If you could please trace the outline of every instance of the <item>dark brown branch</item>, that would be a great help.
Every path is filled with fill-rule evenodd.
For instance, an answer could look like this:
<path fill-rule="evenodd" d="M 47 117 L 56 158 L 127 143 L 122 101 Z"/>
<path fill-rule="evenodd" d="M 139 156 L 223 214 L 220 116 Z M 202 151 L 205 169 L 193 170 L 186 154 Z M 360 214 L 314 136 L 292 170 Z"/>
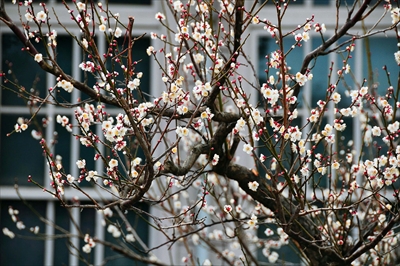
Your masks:
<path fill-rule="evenodd" d="M 229 73 L 231 63 L 233 62 L 236 63 L 241 45 L 241 38 L 243 31 L 243 22 L 244 4 L 244 0 L 237 0 L 235 6 L 235 13 L 234 36 L 234 49 L 232 55 L 230 59 L 226 64 L 222 73 L 226 74 Z M 220 87 L 224 85 L 227 79 L 227 75 L 223 75 L 221 78 L 213 88 L 210 94 L 206 100 L 205 105 L 214 110 L 214 102 L 218 95 L 220 91 Z"/>

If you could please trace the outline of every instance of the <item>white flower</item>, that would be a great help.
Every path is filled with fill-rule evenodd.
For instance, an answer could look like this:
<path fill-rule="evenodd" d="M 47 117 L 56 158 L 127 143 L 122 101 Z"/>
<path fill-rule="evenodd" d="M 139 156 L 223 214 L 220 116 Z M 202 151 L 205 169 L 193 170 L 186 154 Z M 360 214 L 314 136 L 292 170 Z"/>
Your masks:
<path fill-rule="evenodd" d="M 69 183 L 73 183 L 75 180 L 75 179 L 72 175 L 68 174 L 67 177 L 67 179 Z"/>
<path fill-rule="evenodd" d="M 87 49 L 88 47 L 88 42 L 84 37 L 83 40 L 81 42 L 83 46 Z"/>
<path fill-rule="evenodd" d="M 25 17 L 28 22 L 34 21 L 33 20 L 34 16 L 33 15 L 29 13 L 25 13 Z"/>
<path fill-rule="evenodd" d="M 397 24 L 399 22 L 400 18 L 399 14 L 400 12 L 400 10 L 397 6 L 395 9 L 394 7 L 391 11 L 392 22 L 393 24 Z"/>
<path fill-rule="evenodd" d="M 258 17 L 253 17 L 252 19 L 252 23 L 255 24 L 259 24 L 259 20 Z"/>
<path fill-rule="evenodd" d="M 332 99 L 335 104 L 338 104 L 341 100 L 341 96 L 338 92 L 334 92 L 332 95 Z"/>
<path fill-rule="evenodd" d="M 345 74 L 348 74 L 350 72 L 351 68 L 349 64 L 346 64 L 345 69 Z"/>
<path fill-rule="evenodd" d="M 270 263 L 274 263 L 278 260 L 279 256 L 279 254 L 277 252 L 273 251 L 268 257 L 268 259 Z"/>
<path fill-rule="evenodd" d="M 153 53 L 154 49 L 154 47 L 153 46 L 149 46 L 146 50 L 146 52 L 149 56 Z"/>
<path fill-rule="evenodd" d="M 43 57 L 41 53 L 38 53 L 34 56 L 34 60 L 39 63 L 40 62 L 43 60 Z"/>
<path fill-rule="evenodd" d="M 212 266 L 212 264 L 210 260 L 208 259 L 206 259 L 203 263 L 202 265 L 205 266 Z"/>
<path fill-rule="evenodd" d="M 112 168 L 119 166 L 118 165 L 118 161 L 115 159 L 111 159 L 109 163 L 109 167 Z"/>
<path fill-rule="evenodd" d="M 303 86 L 307 81 L 307 76 L 302 74 L 299 72 L 297 72 L 295 78 L 296 78 L 296 82 L 298 82 L 300 86 Z"/>
<path fill-rule="evenodd" d="M 122 30 L 118 27 L 115 29 L 114 36 L 117 38 L 121 37 L 122 33 Z"/>
<path fill-rule="evenodd" d="M 5 235 L 12 239 L 15 237 L 15 234 L 7 228 L 6 227 L 2 229 L 4 230 L 2 230 L 4 235 Z"/>
<path fill-rule="evenodd" d="M 375 136 L 380 136 L 381 134 L 381 130 L 378 126 L 374 126 L 371 131 L 372 131 L 372 135 Z"/>
<path fill-rule="evenodd" d="M 218 154 L 214 154 L 212 161 L 212 165 L 214 165 L 214 166 L 218 164 L 219 159 L 219 155 Z"/>
<path fill-rule="evenodd" d="M 140 86 L 140 79 L 136 78 L 132 81 L 129 81 L 128 85 L 126 86 L 130 89 L 133 90 Z"/>
<path fill-rule="evenodd" d="M 397 64 L 400 65 L 400 51 L 398 51 L 394 53 L 394 56 Z"/>
<path fill-rule="evenodd" d="M 264 232 L 264 233 L 266 236 L 270 236 L 274 235 L 274 231 L 269 228 L 267 228 Z"/>
<path fill-rule="evenodd" d="M 91 246 L 88 244 L 87 244 L 82 247 L 82 251 L 86 253 L 90 253 L 91 251 Z"/>
<path fill-rule="evenodd" d="M 45 21 L 47 17 L 46 13 L 43 11 L 41 11 L 37 13 L 36 18 L 39 22 L 40 21 L 45 22 Z"/>
<path fill-rule="evenodd" d="M 155 16 L 156 19 L 161 21 L 165 20 L 165 15 L 160 12 L 158 12 Z"/>
<path fill-rule="evenodd" d="M 133 235 L 134 234 L 127 234 L 125 238 L 127 242 L 135 242 L 136 240 Z"/>
<path fill-rule="evenodd" d="M 255 228 L 258 222 L 257 216 L 254 215 L 254 213 L 251 217 L 251 219 L 246 223 L 248 224 L 250 228 Z"/>
<path fill-rule="evenodd" d="M 224 206 L 224 210 L 226 213 L 230 213 L 232 210 L 232 206 L 230 205 L 226 205 Z"/>
<path fill-rule="evenodd" d="M 100 24 L 102 25 L 99 25 L 99 29 L 101 32 L 105 32 L 106 30 L 106 26 L 104 24 Z"/>
<path fill-rule="evenodd" d="M 80 2 L 79 2 L 75 5 L 77 5 L 79 11 L 85 10 L 86 9 L 86 5 L 84 3 Z"/>
<path fill-rule="evenodd" d="M 254 182 L 249 182 L 248 185 L 249 189 L 253 191 L 257 191 L 258 187 L 259 187 L 259 183 L 256 181 L 252 181 Z"/>
<path fill-rule="evenodd" d="M 362 87 L 361 88 L 359 92 L 361 96 L 364 96 L 367 92 L 368 94 L 368 87 L 364 87 L 366 86 Z"/>
<path fill-rule="evenodd" d="M 83 160 L 78 160 L 76 163 L 77 167 L 80 169 L 81 169 L 85 168 L 86 164 L 86 162 L 83 158 Z"/>
<path fill-rule="evenodd" d="M 26 229 L 25 228 L 25 226 L 22 221 L 18 221 L 17 223 L 16 221 L 16 227 L 20 230 Z"/>
<path fill-rule="evenodd" d="M 107 229 L 108 232 L 112 234 L 114 238 L 119 238 L 121 235 L 121 233 L 119 229 L 115 226 L 111 224 L 110 224 Z"/>
<path fill-rule="evenodd" d="M 247 153 L 248 154 L 252 154 L 253 148 L 250 144 L 244 144 L 243 149 L 243 151 Z"/>
<path fill-rule="evenodd" d="M 186 127 L 182 127 L 178 126 L 176 130 L 176 135 L 177 133 L 178 137 L 184 137 L 188 136 L 189 132 L 189 131 Z"/>

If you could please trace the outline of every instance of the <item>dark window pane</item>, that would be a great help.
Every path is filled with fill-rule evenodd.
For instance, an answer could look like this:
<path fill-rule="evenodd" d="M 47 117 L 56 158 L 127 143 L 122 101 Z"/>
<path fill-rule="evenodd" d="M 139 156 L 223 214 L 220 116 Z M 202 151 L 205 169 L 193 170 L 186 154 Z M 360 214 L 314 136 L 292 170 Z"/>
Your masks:
<path fill-rule="evenodd" d="M 55 123 L 55 138 L 56 142 L 54 148 L 54 153 L 57 157 L 57 155 L 61 156 L 62 160 L 61 160 L 63 168 L 63 172 L 64 170 L 68 175 L 70 173 L 71 169 L 71 165 L 73 165 L 76 163 L 70 161 L 71 155 L 71 133 L 66 130 L 61 124 L 57 123 Z M 70 123 L 75 124 L 75 123 L 74 119 L 68 116 Z M 53 121 L 55 121 L 58 119 L 54 116 Z M 77 141 L 79 140 L 75 140 L 73 141 Z"/>
<path fill-rule="evenodd" d="M 81 211 L 80 216 L 80 229 L 83 235 L 87 234 L 91 237 L 94 237 L 95 227 L 96 209 L 90 209 L 86 208 Z M 94 251 L 93 249 L 91 253 L 87 254 L 83 252 L 82 251 L 82 247 L 86 244 L 82 238 L 80 241 L 80 245 L 78 248 L 80 252 L 81 258 L 79 265 L 84 265 L 93 264 L 94 262 Z M 83 204 L 90 204 L 92 203 L 86 202 L 82 203 Z"/>
<path fill-rule="evenodd" d="M 320 56 L 315 60 L 310 62 L 310 67 L 312 67 L 311 72 L 313 74 L 313 78 L 311 81 L 311 103 L 307 103 L 310 107 L 315 107 L 318 100 L 323 100 L 326 98 L 326 94 L 328 86 L 329 86 L 328 81 L 329 69 L 330 65 L 328 56 Z M 312 51 L 318 47 L 323 43 L 320 37 L 311 37 L 312 45 Z"/>
<path fill-rule="evenodd" d="M 269 71 L 268 76 L 264 73 L 266 68 L 267 60 L 264 56 L 271 56 L 271 53 L 279 49 L 279 46 L 275 43 L 275 39 L 268 37 L 260 37 L 258 50 L 259 54 L 259 60 L 258 71 L 260 78 L 260 82 L 261 84 L 266 82 L 269 75 L 273 75 L 277 81 L 276 73 L 278 70 L 270 68 Z M 300 70 L 303 58 L 303 47 L 295 47 L 290 53 L 286 55 L 285 62 L 286 60 L 287 65 L 291 67 L 290 73 L 295 74 Z M 295 39 L 289 37 L 284 40 L 284 53 L 287 53 L 295 43 Z M 302 90 L 300 90 L 300 94 L 298 96 L 298 107 L 302 107 L 303 102 L 302 99 Z"/>
<path fill-rule="evenodd" d="M 56 229 L 54 233 L 56 237 L 54 244 L 54 265 L 68 265 L 69 259 L 69 250 L 70 246 L 69 244 L 69 240 L 61 230 Z M 59 203 L 55 201 L 55 222 L 57 226 L 64 229 L 68 231 L 69 230 L 70 218 L 69 213 L 70 209 L 62 208 Z"/>
<path fill-rule="evenodd" d="M 147 246 L 148 243 L 149 227 L 147 223 L 137 214 L 132 211 L 130 211 L 126 216 L 130 224 L 139 236 L 144 242 Z M 129 259 L 120 254 L 113 251 L 109 248 L 105 248 L 105 259 L 111 259 L 107 265 L 129 265 L 142 266 L 147 264 L 140 262 L 136 262 Z M 126 245 L 136 253 L 141 255 L 145 255 L 142 249 L 138 243 L 138 240 L 132 243 Z M 113 243 L 118 243 L 116 239 L 111 234 L 106 231 L 106 241 Z M 145 204 L 139 204 L 135 206 L 146 212 L 149 210 L 149 206 Z M 126 234 L 126 224 L 120 224 Z M 114 222 L 116 218 L 109 219 Z M 118 215 L 115 212 L 114 216 Z M 107 231 L 107 225 L 105 229 Z"/>
<path fill-rule="evenodd" d="M 24 87 L 27 92 L 31 91 L 31 88 L 35 89 L 39 94 L 39 96 L 43 98 L 46 92 L 46 77 L 45 73 L 28 53 L 20 50 L 24 47 L 19 40 L 11 33 L 2 35 L 2 42 L 1 46 L 2 50 L 2 60 L 1 65 L 2 69 L 6 74 L 5 78 L 3 78 L 3 83 L 7 78 L 11 81 L 4 85 L 15 90 L 15 87 L 10 83 L 12 82 Z M 21 98 L 16 96 L 16 94 L 8 90 L 1 90 L 1 105 L 25 105 L 26 101 Z M 38 48 L 40 45 L 35 45 L 41 53 L 43 53 L 42 49 Z M 26 92 L 23 96 L 27 96 Z"/>
<path fill-rule="evenodd" d="M 44 158 L 42 155 L 42 150 L 38 140 L 33 139 L 30 133 L 34 126 L 28 127 L 27 131 L 20 133 L 15 133 L 7 137 L 6 135 L 14 130 L 14 126 L 17 122 L 19 116 L 13 115 L 1 115 L 0 120 L 0 131 L 1 135 L 0 140 L 0 185 L 14 185 L 17 177 L 19 185 L 28 185 L 27 179 L 30 174 L 33 179 L 43 184 L 44 168 Z"/>
<path fill-rule="evenodd" d="M 319 6 L 327 6 L 331 4 L 329 3 L 333 3 L 334 5 L 334 2 L 330 0 L 314 0 L 314 5 Z"/>
<path fill-rule="evenodd" d="M 276 249 L 270 248 L 269 252 L 277 252 L 279 255 L 279 260 L 283 261 L 289 265 L 301 265 L 301 256 L 299 251 L 297 247 L 290 241 L 287 245 L 282 245 L 282 247 Z M 260 241 L 266 243 L 265 247 L 266 246 L 270 246 L 267 241 L 275 240 L 279 240 L 279 236 L 277 233 L 278 226 L 274 224 L 261 224 L 257 231 L 257 235 Z M 278 265 L 276 264 L 269 264 L 268 258 L 264 255 L 263 248 L 259 248 L 257 251 L 257 257 L 261 265 Z M 266 228 L 274 231 L 274 235 L 267 237 L 265 233 Z"/>
<path fill-rule="evenodd" d="M 11 231 L 15 233 L 16 237 L 11 239 L 2 233 L 0 235 L 0 244 L 1 250 L 0 265 L 5 266 L 12 266 L 16 265 L 20 266 L 27 265 L 44 265 L 44 240 L 38 240 L 26 239 L 32 237 L 36 237 L 45 232 L 45 225 L 41 223 L 38 217 L 34 215 L 30 209 L 20 201 L 0 200 L 0 228 L 2 229 L 6 227 Z M 18 220 L 22 221 L 26 227 L 24 230 L 18 230 L 15 224 L 12 220 L 8 212 L 9 206 L 12 206 L 14 210 L 19 210 Z M 38 213 L 45 216 L 46 210 L 46 203 L 41 201 L 31 201 L 30 203 Z M 30 232 L 30 227 L 40 226 L 39 234 L 35 236 L 34 234 Z M 25 238 L 17 237 L 17 235 L 25 237 Z"/>
<path fill-rule="evenodd" d="M 383 67 L 386 66 L 388 70 L 391 74 L 390 81 L 393 87 L 397 87 L 397 74 L 399 70 L 399 67 L 396 62 L 394 56 L 394 52 L 396 52 L 398 48 L 397 45 L 397 40 L 395 37 L 391 38 L 383 37 L 372 37 L 368 39 L 370 47 L 370 53 L 372 65 L 371 68 L 373 76 L 373 81 L 376 86 L 377 84 L 378 94 L 381 95 L 385 95 L 387 90 L 389 86 L 387 77 Z M 363 77 L 368 79 L 368 53 L 366 45 L 366 40 L 362 43 L 364 44 L 364 51 L 363 59 L 365 60 L 363 64 Z M 386 49 L 381 49 L 384 47 Z"/>
<path fill-rule="evenodd" d="M 56 59 L 59 66 L 60 66 L 64 73 L 71 75 L 72 73 L 72 38 L 69 36 L 64 35 L 62 36 L 58 36 L 57 39 Z M 71 93 L 69 93 L 62 88 L 58 87 L 57 88 L 57 101 L 61 103 L 70 102 L 71 102 Z M 54 77 L 54 82 L 56 82 L 55 79 Z M 73 99 L 74 101 L 77 99 Z"/>

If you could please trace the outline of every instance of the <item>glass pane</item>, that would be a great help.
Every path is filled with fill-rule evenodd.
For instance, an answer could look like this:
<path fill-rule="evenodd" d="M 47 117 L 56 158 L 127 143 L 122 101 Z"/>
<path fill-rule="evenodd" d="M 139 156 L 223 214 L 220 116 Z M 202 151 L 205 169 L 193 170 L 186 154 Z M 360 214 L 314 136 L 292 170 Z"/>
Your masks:
<path fill-rule="evenodd" d="M 57 123 L 55 123 L 55 133 L 57 137 L 56 139 L 57 141 L 55 146 L 54 147 L 54 153 L 57 157 L 59 154 L 62 158 L 62 164 L 64 171 L 68 174 L 70 173 L 71 169 L 71 165 L 75 165 L 73 164 L 75 163 L 70 161 L 71 155 L 71 134 L 73 133 L 68 132 L 61 124 Z M 75 124 L 75 121 L 69 116 L 68 116 L 70 123 Z M 52 121 L 56 121 L 56 117 L 54 117 Z M 77 141 L 79 140 L 74 140 Z"/>
<path fill-rule="evenodd" d="M 0 140 L 0 185 L 14 185 L 17 177 L 19 185 L 27 185 L 29 184 L 27 180 L 29 174 L 33 179 L 41 183 L 43 182 L 44 170 L 44 158 L 42 155 L 42 150 L 38 140 L 33 139 L 30 132 L 34 127 L 28 127 L 27 131 L 20 133 L 15 133 L 8 137 L 6 135 L 14 130 L 14 126 L 17 122 L 19 116 L 15 115 L 1 115 Z"/>
<path fill-rule="evenodd" d="M 68 265 L 69 257 L 69 238 L 65 237 L 64 233 L 58 230 L 55 230 L 55 236 L 57 236 L 54 242 L 54 265 Z M 57 201 L 55 204 L 55 223 L 60 227 L 66 230 L 69 230 L 70 219 L 69 216 L 68 209 L 61 207 Z"/>
<path fill-rule="evenodd" d="M 72 73 L 72 39 L 70 36 L 62 35 L 57 37 L 57 48 L 56 53 L 57 51 L 56 59 L 58 64 L 63 70 L 66 74 L 71 75 Z M 66 92 L 64 89 L 58 87 L 57 90 L 57 98 L 56 98 L 60 103 L 71 102 L 71 93 Z M 54 82 L 56 82 L 55 79 L 54 77 Z"/>
<path fill-rule="evenodd" d="M 313 78 L 311 81 L 311 90 L 312 102 L 307 104 L 312 107 L 316 107 L 317 100 L 325 100 L 326 96 L 327 89 L 329 85 L 328 82 L 328 78 L 330 65 L 328 56 L 320 56 L 314 61 L 310 61 L 310 69 L 312 66 L 311 73 L 313 74 Z M 318 47 L 323 43 L 320 37 L 311 37 L 312 45 L 312 51 Z"/>
<path fill-rule="evenodd" d="M 134 229 L 139 236 L 144 242 L 147 246 L 148 242 L 149 226 L 140 216 L 132 211 L 127 214 L 127 218 L 130 224 Z M 105 259 L 110 259 L 109 264 L 106 265 L 134 265 L 141 266 L 146 264 L 139 262 L 135 262 L 113 251 L 109 248 L 105 248 Z M 139 253 L 143 250 L 138 243 L 138 241 L 133 242 L 127 245 L 132 250 Z M 111 234 L 106 231 L 106 241 L 113 243 L 117 243 L 116 239 Z M 145 204 L 142 203 L 135 206 L 146 212 L 150 211 L 149 210 L 149 206 Z M 121 224 L 121 226 L 124 230 L 126 228 L 126 224 Z M 114 222 L 116 220 L 112 218 L 110 220 Z M 114 211 L 114 216 L 118 215 Z M 105 229 L 107 231 L 107 225 Z M 126 233 L 126 231 L 123 232 Z M 140 254 L 143 255 L 143 253 Z"/>
<path fill-rule="evenodd" d="M 96 213 L 95 209 L 90 209 L 86 208 L 81 211 L 80 216 L 80 229 L 83 235 L 88 234 L 92 237 L 94 236 L 95 227 L 95 223 Z M 82 238 L 80 242 L 79 250 L 84 259 L 87 263 L 81 260 L 80 261 L 79 265 L 84 265 L 93 264 L 94 262 L 94 251 L 88 254 L 82 252 L 82 247 L 86 244 Z M 92 204 L 88 202 L 87 202 L 83 202 L 80 204 Z"/>
<path fill-rule="evenodd" d="M 32 240 L 32 237 L 37 237 L 44 233 L 45 229 L 45 225 L 41 223 L 38 217 L 34 215 L 30 209 L 20 201 L 0 200 L 0 228 L 2 229 L 6 227 L 16 235 L 15 239 L 11 239 L 2 233 L 0 235 L 1 250 L 0 265 L 5 266 L 12 266 L 17 265 L 21 266 L 26 265 L 44 265 L 44 240 Z M 26 228 L 23 230 L 18 230 L 15 223 L 12 220 L 8 212 L 9 206 L 12 206 L 13 209 L 19 211 L 18 220 L 23 222 Z M 42 201 L 32 201 L 30 203 L 38 213 L 45 216 L 46 210 L 46 203 Z M 40 226 L 40 230 L 38 236 L 30 232 L 30 227 Z M 26 237 L 25 238 L 17 237 L 18 236 Z"/>
<path fill-rule="evenodd" d="M 343 74 L 342 78 L 338 84 L 336 91 L 341 94 L 341 100 L 337 107 L 342 108 L 346 108 L 350 106 L 351 102 L 351 97 L 347 96 L 349 91 L 356 89 L 355 86 L 356 83 L 362 82 L 362 80 L 355 80 L 355 71 L 357 67 L 354 57 L 348 60 L 347 63 L 350 67 L 350 72 L 347 74 Z M 346 47 L 351 44 L 347 44 L 339 50 L 343 51 L 343 53 L 337 53 L 336 64 L 333 71 L 337 71 L 343 67 L 343 61 L 346 60 L 347 55 L 347 51 L 344 51 Z M 339 44 L 349 40 L 349 37 L 344 37 L 338 40 Z M 350 55 L 354 56 L 354 51 Z"/>
<path fill-rule="evenodd" d="M 15 90 L 15 88 L 11 83 L 12 82 L 24 87 L 28 92 L 33 88 L 37 90 L 40 97 L 44 98 L 46 91 L 46 75 L 45 73 L 28 53 L 20 50 L 23 46 L 19 40 L 11 33 L 2 34 L 2 40 L 1 47 L 2 57 L 1 68 L 6 74 L 5 78 L 3 78 L 3 83 L 6 77 L 10 82 L 4 85 Z M 16 94 L 8 90 L 3 89 L 1 93 L 1 105 L 26 105 L 26 100 L 20 97 L 17 97 Z M 38 48 L 39 52 L 43 52 L 39 45 L 34 45 Z M 24 94 L 25 98 L 26 94 Z"/>
<path fill-rule="evenodd" d="M 336 1 L 326 0 L 315 0 L 313 1 L 314 5 L 319 6 L 326 6 L 330 5 L 330 3 L 334 4 L 335 2 Z"/>
<path fill-rule="evenodd" d="M 301 265 L 301 258 L 300 253 L 297 247 L 290 241 L 287 245 L 283 245 L 279 248 L 274 249 L 273 247 L 269 248 L 269 252 L 277 252 L 279 255 L 279 261 L 283 261 L 289 265 Z M 265 247 L 266 246 L 273 246 L 268 242 L 272 240 L 275 241 L 280 238 L 277 233 L 277 225 L 273 224 L 261 224 L 257 230 L 257 235 L 259 239 L 260 243 L 266 243 Z M 279 265 L 277 264 L 270 264 L 267 257 L 263 254 L 267 251 L 262 248 L 258 248 L 257 251 L 257 257 L 261 265 Z M 270 230 L 275 233 L 267 237 L 265 233 L 266 229 Z"/>
<path fill-rule="evenodd" d="M 388 70 L 391 74 L 390 79 L 392 86 L 397 87 L 397 76 L 399 68 L 394 58 L 394 53 L 398 50 L 396 38 L 374 37 L 369 38 L 371 62 L 372 62 L 373 82 L 377 86 L 378 94 L 383 95 L 385 94 L 389 86 L 387 77 L 383 67 L 386 66 Z M 365 63 L 363 63 L 363 74 L 365 78 L 368 78 L 368 62 L 367 64 L 368 52 L 366 46 L 366 42 L 364 39 L 363 45 L 364 53 L 363 58 Z M 381 49 L 384 47 L 386 49 Z"/>
<path fill-rule="evenodd" d="M 137 73 L 142 72 L 143 74 L 140 87 L 143 92 L 148 93 L 150 92 L 150 57 L 146 54 L 146 49 L 150 46 L 151 42 L 149 37 L 143 37 L 135 42 L 133 46 L 132 53 L 132 61 L 138 63 L 133 67 L 135 67 L 134 72 Z M 116 71 L 120 74 L 117 79 L 116 78 L 118 86 L 121 86 L 124 79 L 123 72 L 120 66 L 120 64 L 115 62 L 108 58 L 107 63 L 107 67 L 109 71 Z M 96 80 L 92 75 L 83 72 L 83 78 L 87 83 L 88 87 L 94 87 Z M 127 47 L 126 42 L 124 38 L 117 39 L 119 52 L 122 52 Z M 81 98 L 84 100 L 88 98 L 86 95 L 82 94 Z M 114 108 L 116 107 L 109 105 L 105 105 L 109 108 Z M 125 58 L 124 58 L 123 64 L 127 63 Z M 108 47 L 108 44 L 105 45 Z M 87 59 L 84 59 L 85 62 Z M 137 97 L 137 95 L 134 96 Z"/>
<path fill-rule="evenodd" d="M 260 84 L 265 83 L 268 77 L 264 74 L 267 67 L 266 64 L 268 63 L 264 56 L 270 56 L 272 52 L 278 50 L 279 46 L 275 43 L 275 39 L 268 37 L 260 37 L 259 42 L 258 50 L 259 54 L 259 60 L 258 71 L 260 78 Z M 302 62 L 303 56 L 303 51 L 301 47 L 295 47 L 286 57 L 286 61 L 287 65 L 291 67 L 290 73 L 295 74 L 300 70 Z M 289 37 L 284 40 L 284 52 L 287 53 L 295 43 L 295 39 Z M 302 107 L 303 102 L 302 99 L 302 90 L 300 90 L 300 94 L 298 96 L 298 103 L 299 101 L 298 107 Z M 276 74 L 278 70 L 270 68 L 268 75 L 274 75 L 277 81 Z"/>

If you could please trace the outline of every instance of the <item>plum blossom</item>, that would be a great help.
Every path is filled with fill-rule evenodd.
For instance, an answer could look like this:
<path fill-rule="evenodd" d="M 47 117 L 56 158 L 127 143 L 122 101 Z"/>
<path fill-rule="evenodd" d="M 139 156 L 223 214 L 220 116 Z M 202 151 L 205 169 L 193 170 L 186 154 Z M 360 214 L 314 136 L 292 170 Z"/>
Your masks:
<path fill-rule="evenodd" d="M 118 161 L 115 159 L 111 159 L 109 162 L 109 167 L 112 169 L 118 166 Z"/>
<path fill-rule="evenodd" d="M 133 81 L 129 81 L 129 82 L 127 86 L 129 89 L 133 90 L 137 89 L 140 85 L 140 80 L 139 78 L 135 78 Z"/>
<path fill-rule="evenodd" d="M 105 32 L 107 28 L 106 25 L 102 24 L 100 24 L 99 27 L 99 31 L 104 32 Z"/>
<path fill-rule="evenodd" d="M 70 93 L 72 92 L 74 88 L 71 82 L 67 81 L 63 79 L 57 83 L 57 87 L 61 87 L 66 91 Z"/>
<path fill-rule="evenodd" d="M 248 222 L 247 220 L 247 224 L 249 225 L 249 228 L 255 228 L 258 222 L 257 216 L 253 214 L 251 217 L 251 218 Z"/>
<path fill-rule="evenodd" d="M 397 6 L 396 8 L 394 8 L 391 10 L 392 24 L 397 24 L 400 20 L 400 10 Z"/>
<path fill-rule="evenodd" d="M 273 251 L 268 257 L 268 261 L 271 263 L 275 263 L 278 259 L 279 258 L 279 254 L 275 251 Z"/>
<path fill-rule="evenodd" d="M 252 154 L 252 152 L 254 148 L 249 144 L 244 144 L 243 149 L 243 151 L 247 153 L 248 154 Z"/>
<path fill-rule="evenodd" d="M 32 22 L 34 18 L 34 17 L 31 13 L 27 12 L 26 14 L 25 12 L 25 18 L 28 22 Z"/>
<path fill-rule="evenodd" d="M 232 206 L 230 205 L 226 205 L 224 206 L 224 210 L 226 213 L 230 213 L 232 210 Z"/>
<path fill-rule="evenodd" d="M 43 57 L 41 53 L 37 53 L 34 57 L 34 60 L 39 63 L 43 60 Z"/>
<path fill-rule="evenodd" d="M 400 51 L 398 51 L 394 53 L 395 60 L 398 65 L 400 65 Z"/>
<path fill-rule="evenodd" d="M 166 20 L 164 19 L 166 18 L 165 15 L 160 12 L 158 12 L 155 16 L 156 19 L 160 21 Z"/>
<path fill-rule="evenodd" d="M 253 191 L 257 191 L 258 187 L 259 187 L 259 183 L 256 181 L 252 181 L 254 182 L 249 182 L 248 185 L 249 189 Z"/>
<path fill-rule="evenodd" d="M 297 72 L 295 78 L 296 78 L 296 82 L 298 82 L 300 86 L 304 86 L 304 85 L 307 81 L 307 76 L 302 74 L 299 72 Z"/>
<path fill-rule="evenodd" d="M 374 126 L 371 130 L 373 136 L 380 136 L 381 134 L 381 130 L 378 126 Z"/>
<path fill-rule="evenodd" d="M 80 169 L 84 169 L 86 165 L 86 163 L 85 159 L 81 159 L 83 160 L 78 160 L 76 163 L 77 167 Z"/>
<path fill-rule="evenodd" d="M 85 3 L 79 2 L 76 3 L 76 4 L 79 11 L 85 10 L 86 8 L 86 7 Z"/>
<path fill-rule="evenodd" d="M 2 229 L 4 235 L 5 235 L 12 239 L 15 238 L 15 234 L 6 227 Z"/>
<path fill-rule="evenodd" d="M 134 238 L 133 234 L 128 234 L 125 236 L 125 240 L 128 242 L 132 242 L 131 243 L 136 241 L 135 236 Z"/>
<path fill-rule="evenodd" d="M 182 127 L 178 126 L 176 130 L 176 135 L 177 133 L 178 137 L 187 137 L 189 134 L 189 129 L 185 127 Z"/>
<path fill-rule="evenodd" d="M 219 155 L 218 154 L 214 154 L 212 161 L 212 165 L 214 165 L 214 166 L 218 164 L 219 159 Z"/>
<path fill-rule="evenodd" d="M 121 232 L 115 225 L 111 224 L 110 224 L 107 229 L 107 232 L 111 233 L 114 238 L 119 238 L 121 236 Z"/>
<path fill-rule="evenodd" d="M 122 35 L 122 30 L 118 27 L 117 27 L 114 32 L 114 36 L 117 38 L 121 37 Z"/>
<path fill-rule="evenodd" d="M 36 16 L 36 18 L 38 21 L 45 22 L 47 17 L 47 14 L 43 11 L 39 11 Z"/>

